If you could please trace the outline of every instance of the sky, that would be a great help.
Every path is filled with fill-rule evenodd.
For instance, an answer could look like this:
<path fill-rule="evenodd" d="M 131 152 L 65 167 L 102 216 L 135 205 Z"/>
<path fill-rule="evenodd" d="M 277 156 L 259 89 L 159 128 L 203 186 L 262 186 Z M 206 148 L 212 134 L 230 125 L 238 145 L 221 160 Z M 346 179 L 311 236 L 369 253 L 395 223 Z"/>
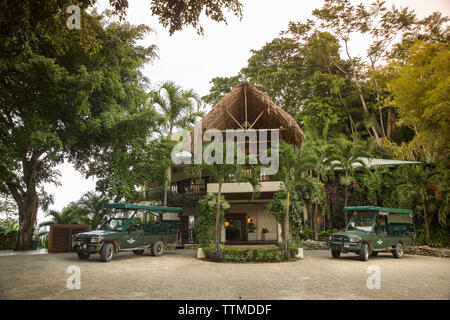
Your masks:
<path fill-rule="evenodd" d="M 323 1 L 319 0 L 312 1 L 300 0 L 241 0 L 243 7 L 243 17 L 241 21 L 231 13 L 227 15 L 228 24 L 214 22 L 204 17 L 201 18 L 201 24 L 204 28 L 204 35 L 198 35 L 192 27 L 188 27 L 170 36 L 168 30 L 159 24 L 157 17 L 151 16 L 150 9 L 150 0 L 130 0 L 126 18 L 131 24 L 145 24 L 154 29 L 140 44 L 145 45 L 156 44 L 159 49 L 158 53 L 159 58 L 146 66 L 143 71 L 145 76 L 149 78 L 152 86 L 170 79 L 185 89 L 192 88 L 201 96 L 207 95 L 211 86 L 210 80 L 216 76 L 226 77 L 236 75 L 246 64 L 251 55 L 251 49 L 260 49 L 263 45 L 279 35 L 280 31 L 286 30 L 288 25 L 289 21 L 300 21 L 305 22 L 307 18 L 312 18 L 311 12 L 322 5 Z M 46 191 L 54 196 L 55 202 L 50 208 L 56 210 L 60 210 L 70 202 L 78 200 L 84 193 L 95 189 L 95 179 L 84 179 L 82 175 L 76 171 L 70 163 L 64 163 L 57 168 L 61 173 L 60 182 L 62 186 L 44 185 Z M 387 6 L 408 7 L 414 10 L 419 17 L 424 17 L 435 11 L 439 11 L 445 15 L 450 17 L 450 0 L 386 0 Z M 368 39 L 354 38 L 350 44 L 352 56 L 363 54 L 367 47 Z M 109 0 L 99 0 L 97 6 L 99 12 L 109 7 Z M 40 209 L 38 216 L 38 222 L 48 220 Z M 364 1 L 351 1 L 356 4 L 362 2 L 369 6 L 372 0 Z"/>

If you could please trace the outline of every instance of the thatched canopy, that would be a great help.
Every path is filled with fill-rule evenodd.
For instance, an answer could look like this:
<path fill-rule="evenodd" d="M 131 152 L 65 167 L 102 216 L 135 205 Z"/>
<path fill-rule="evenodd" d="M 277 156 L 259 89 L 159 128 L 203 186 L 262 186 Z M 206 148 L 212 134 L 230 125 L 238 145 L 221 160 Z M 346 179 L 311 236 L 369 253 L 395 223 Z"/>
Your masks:
<path fill-rule="evenodd" d="M 206 116 L 202 119 L 202 127 L 204 131 L 210 129 L 224 130 L 229 129 L 280 129 L 281 138 L 288 143 L 295 145 L 300 148 L 305 137 L 305 135 L 292 116 L 283 110 L 261 92 L 247 82 L 242 82 L 218 102 Z"/>

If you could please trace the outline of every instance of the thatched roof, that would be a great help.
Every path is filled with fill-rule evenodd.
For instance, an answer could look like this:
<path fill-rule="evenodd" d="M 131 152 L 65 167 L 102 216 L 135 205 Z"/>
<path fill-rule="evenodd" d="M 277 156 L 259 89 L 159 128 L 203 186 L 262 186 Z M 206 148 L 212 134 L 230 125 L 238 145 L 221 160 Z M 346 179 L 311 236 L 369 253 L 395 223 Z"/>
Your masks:
<path fill-rule="evenodd" d="M 222 130 L 231 129 L 241 129 L 245 127 L 244 123 L 248 123 L 247 128 L 258 129 L 280 129 L 281 137 L 283 140 L 300 148 L 306 136 L 296 122 L 293 117 L 279 107 L 265 95 L 247 82 L 242 82 L 235 87 L 215 105 L 212 109 L 202 120 L 202 126 L 203 130 L 212 129 Z"/>

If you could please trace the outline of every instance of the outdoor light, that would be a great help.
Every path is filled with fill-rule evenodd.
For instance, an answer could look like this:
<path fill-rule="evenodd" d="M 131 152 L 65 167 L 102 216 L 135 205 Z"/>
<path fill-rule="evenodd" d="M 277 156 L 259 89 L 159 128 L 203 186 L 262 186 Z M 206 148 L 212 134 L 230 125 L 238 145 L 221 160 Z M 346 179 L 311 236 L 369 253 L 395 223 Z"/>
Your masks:
<path fill-rule="evenodd" d="M 90 242 L 93 243 L 99 243 L 104 239 L 101 237 L 92 237 Z"/>
<path fill-rule="evenodd" d="M 229 222 L 227 221 L 225 221 L 225 227 L 228 227 L 229 226 Z"/>
<path fill-rule="evenodd" d="M 362 240 L 360 239 L 362 238 L 358 237 L 351 236 L 349 240 L 351 241 L 349 242 L 359 242 Z"/>

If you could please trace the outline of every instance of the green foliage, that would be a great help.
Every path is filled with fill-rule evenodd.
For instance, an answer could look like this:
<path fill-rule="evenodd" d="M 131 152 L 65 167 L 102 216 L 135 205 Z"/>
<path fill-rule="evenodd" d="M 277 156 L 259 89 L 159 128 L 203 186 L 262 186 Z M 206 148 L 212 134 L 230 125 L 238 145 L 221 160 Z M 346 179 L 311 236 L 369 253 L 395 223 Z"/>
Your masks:
<path fill-rule="evenodd" d="M 274 262 L 278 262 L 287 261 L 284 257 L 283 249 L 279 248 L 269 248 L 249 249 L 229 248 L 225 247 L 222 250 L 226 262 L 245 263 L 249 263 Z M 211 260 L 214 252 L 214 248 L 204 247 L 203 250 L 205 254 L 207 260 Z M 298 248 L 296 247 L 290 247 L 290 257 L 296 256 Z"/>
<path fill-rule="evenodd" d="M 415 128 L 417 141 L 428 151 L 429 155 L 448 155 L 450 148 L 450 95 L 448 89 L 450 85 L 450 45 L 446 43 L 431 43 L 422 41 L 415 44 L 411 47 L 408 58 L 405 65 L 399 67 L 396 76 L 390 83 L 393 97 L 393 103 L 400 116 L 399 123 Z"/>
<path fill-rule="evenodd" d="M 215 220 L 217 209 L 217 195 L 208 194 L 203 197 L 198 203 L 198 207 L 199 213 L 195 220 L 194 230 L 196 241 L 200 246 L 205 247 L 213 246 L 215 237 Z M 224 197 L 221 197 L 220 211 L 221 216 L 221 220 L 223 223 L 223 213 L 229 206 Z"/>
<path fill-rule="evenodd" d="M 202 101 L 212 106 L 216 104 L 228 93 L 239 83 L 240 75 L 232 77 L 217 77 L 213 78 L 210 82 L 212 86 L 208 95 L 202 97 Z"/>
<path fill-rule="evenodd" d="M 402 205 L 399 200 L 400 200 L 398 191 L 398 187 L 402 184 L 406 182 L 405 178 L 407 178 L 404 174 L 402 169 L 394 169 L 387 167 L 380 166 L 375 168 L 371 175 L 358 175 L 357 178 L 358 184 L 362 190 L 360 191 L 364 193 L 368 205 L 396 208 L 401 207 Z"/>
<path fill-rule="evenodd" d="M 303 222 L 303 202 L 300 198 L 300 194 L 297 192 L 295 192 L 290 195 L 290 205 L 289 209 L 290 213 L 289 217 L 290 221 L 290 234 L 293 244 L 299 243 L 300 238 L 300 230 L 302 230 Z M 275 192 L 272 200 L 267 206 L 265 212 L 270 215 L 274 216 L 278 223 L 283 227 L 283 222 L 285 215 L 286 210 L 285 205 L 287 194 L 285 190 L 281 190 L 276 192 Z"/>

